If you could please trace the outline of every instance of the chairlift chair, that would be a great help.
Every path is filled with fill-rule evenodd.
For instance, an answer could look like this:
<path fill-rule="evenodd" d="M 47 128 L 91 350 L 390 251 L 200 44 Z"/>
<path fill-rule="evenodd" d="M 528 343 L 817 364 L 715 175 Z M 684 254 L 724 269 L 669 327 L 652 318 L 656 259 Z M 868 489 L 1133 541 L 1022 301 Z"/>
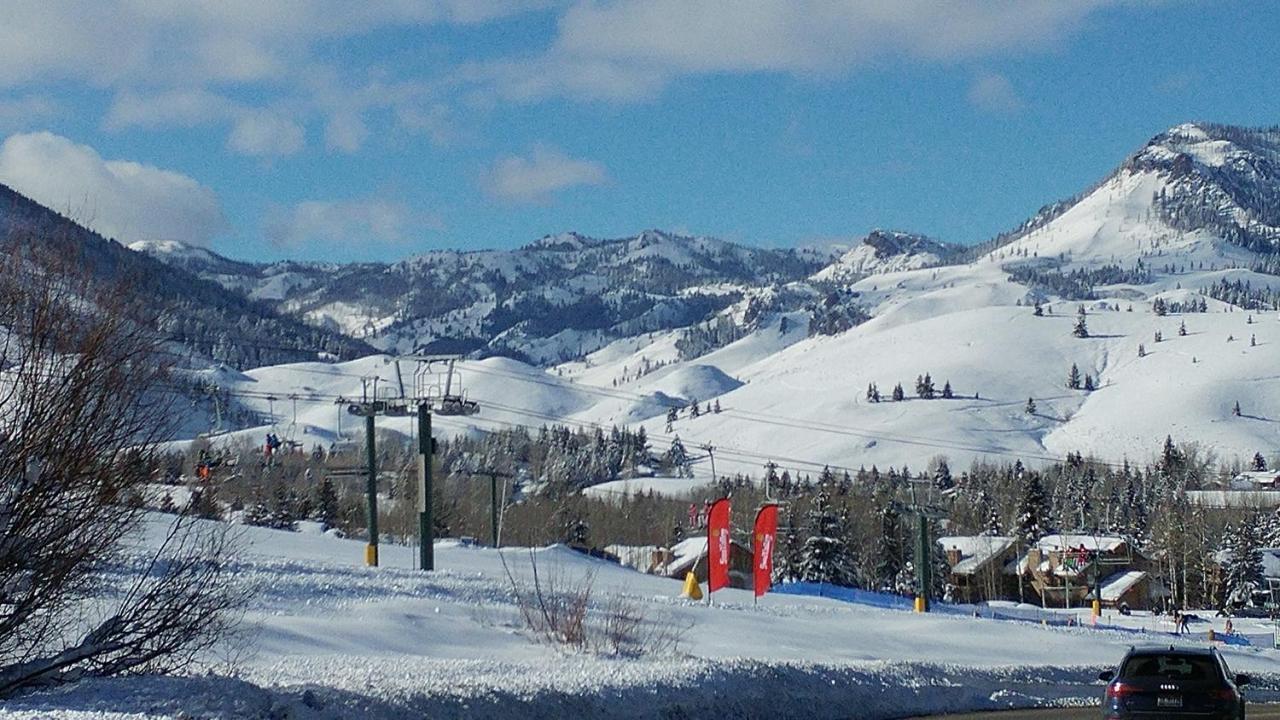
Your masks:
<path fill-rule="evenodd" d="M 432 406 L 433 413 L 443 416 L 468 416 L 477 414 L 480 409 L 479 403 L 468 399 L 460 389 L 462 378 L 458 378 L 458 389 L 454 384 L 454 370 L 456 358 L 448 358 L 443 387 L 438 379 L 427 387 L 424 396 Z"/>

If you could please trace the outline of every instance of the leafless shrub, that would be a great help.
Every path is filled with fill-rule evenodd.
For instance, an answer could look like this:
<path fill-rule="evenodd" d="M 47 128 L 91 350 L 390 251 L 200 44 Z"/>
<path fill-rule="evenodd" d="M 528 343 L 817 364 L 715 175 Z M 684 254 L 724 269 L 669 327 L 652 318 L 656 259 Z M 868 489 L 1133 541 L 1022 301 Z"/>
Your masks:
<path fill-rule="evenodd" d="M 576 581 L 558 568 L 549 573 L 540 570 L 536 553 L 531 549 L 529 553 L 530 575 L 528 580 L 517 578 L 501 553 L 500 557 L 524 627 L 540 640 L 586 652 L 628 656 L 677 652 L 681 633 L 688 629 L 650 618 L 641 602 L 617 593 L 609 593 L 601 602 L 595 594 L 595 572 L 588 572 Z"/>
<path fill-rule="evenodd" d="M 170 432 L 172 395 L 159 341 L 124 300 L 127 292 L 99 288 L 82 273 L 42 254 L 38 238 L 27 244 L 17 243 L 0 266 L 0 698 L 26 687 L 73 681 L 85 676 L 182 669 L 222 636 L 244 594 L 221 576 L 230 537 L 183 516 L 171 524 L 157 548 L 141 554 L 135 541 L 147 518 L 137 500 L 149 478 L 157 446 Z"/>

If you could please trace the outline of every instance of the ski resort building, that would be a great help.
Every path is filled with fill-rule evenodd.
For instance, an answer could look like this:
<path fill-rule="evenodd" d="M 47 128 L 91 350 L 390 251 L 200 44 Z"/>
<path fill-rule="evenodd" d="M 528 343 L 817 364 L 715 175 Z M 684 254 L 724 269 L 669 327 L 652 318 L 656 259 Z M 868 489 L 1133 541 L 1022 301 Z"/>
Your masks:
<path fill-rule="evenodd" d="M 954 596 L 959 602 L 972 603 L 1013 598 L 1017 598 L 1017 576 L 1007 568 L 1017 558 L 1016 537 L 979 535 L 941 537 L 937 541 L 944 551 L 950 570 L 948 582 L 955 587 Z"/>
<path fill-rule="evenodd" d="M 693 571 L 699 583 L 704 583 L 708 580 L 707 569 L 707 537 L 696 537 L 687 539 L 668 548 L 657 548 L 652 553 L 647 573 L 683 580 L 688 572 Z M 751 549 L 735 540 L 730 542 L 730 563 L 729 574 L 731 587 L 747 589 L 752 588 L 752 571 L 753 555 Z"/>
<path fill-rule="evenodd" d="M 1091 603 L 1095 596 L 1095 584 L 1099 589 L 1102 606 L 1119 607 L 1122 603 L 1133 609 L 1148 609 L 1168 597 L 1168 591 L 1158 576 L 1156 563 L 1135 549 L 1128 539 L 1118 536 L 1075 534 L 1053 534 L 1041 538 L 1018 559 L 1014 569 L 1040 598 L 1042 605 L 1048 607 L 1079 607 Z"/>

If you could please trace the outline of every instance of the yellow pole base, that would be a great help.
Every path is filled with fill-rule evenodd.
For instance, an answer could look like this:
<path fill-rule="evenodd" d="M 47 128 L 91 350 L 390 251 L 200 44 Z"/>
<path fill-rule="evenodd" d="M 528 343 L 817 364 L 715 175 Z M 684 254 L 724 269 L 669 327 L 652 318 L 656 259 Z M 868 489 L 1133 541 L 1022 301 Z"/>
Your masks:
<path fill-rule="evenodd" d="M 1209 643 L 1215 642 L 1216 638 L 1215 636 L 1215 632 L 1211 627 L 1207 633 L 1207 639 Z"/>
<path fill-rule="evenodd" d="M 1101 615 L 1101 605 L 1099 600 L 1096 599 L 1092 601 L 1092 615 L 1096 618 Z"/>
<path fill-rule="evenodd" d="M 687 573 L 683 590 L 681 596 L 696 601 L 702 599 L 703 595 L 698 582 L 694 573 L 691 571 Z"/>
<path fill-rule="evenodd" d="M 914 600 L 914 611 L 918 613 L 926 613 L 926 605 L 925 598 L 921 596 L 917 596 Z"/>
<path fill-rule="evenodd" d="M 374 544 L 367 544 L 365 550 L 365 561 L 367 566 L 374 567 L 378 567 L 378 546 Z"/>

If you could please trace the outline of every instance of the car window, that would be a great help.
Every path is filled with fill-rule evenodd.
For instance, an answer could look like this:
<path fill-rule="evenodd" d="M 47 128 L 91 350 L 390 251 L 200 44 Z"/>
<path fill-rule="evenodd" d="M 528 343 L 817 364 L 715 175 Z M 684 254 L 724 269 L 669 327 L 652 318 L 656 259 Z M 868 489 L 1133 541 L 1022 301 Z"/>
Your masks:
<path fill-rule="evenodd" d="M 1129 679 L 1152 678 L 1195 681 L 1215 678 L 1219 675 L 1214 658 L 1207 656 L 1200 656 L 1173 654 L 1136 655 L 1131 657 L 1122 670 L 1121 676 Z"/>

